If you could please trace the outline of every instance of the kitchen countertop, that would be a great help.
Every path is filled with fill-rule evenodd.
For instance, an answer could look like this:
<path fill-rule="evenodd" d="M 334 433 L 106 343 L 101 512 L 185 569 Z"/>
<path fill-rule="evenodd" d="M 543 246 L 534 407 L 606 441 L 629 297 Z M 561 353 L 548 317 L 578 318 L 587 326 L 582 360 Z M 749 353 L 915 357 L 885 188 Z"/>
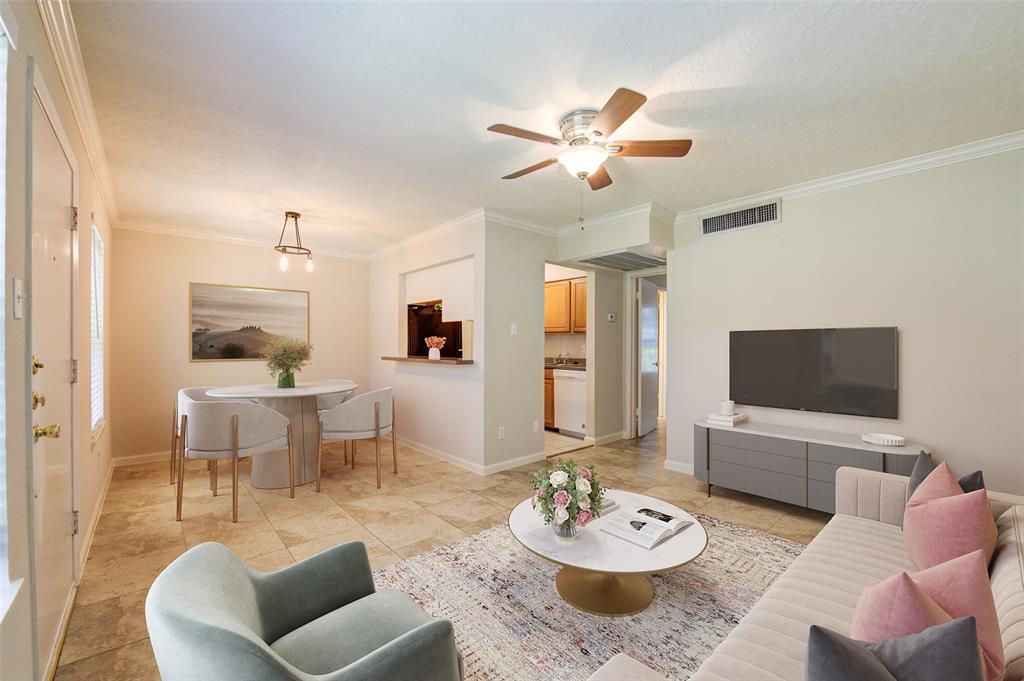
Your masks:
<path fill-rule="evenodd" d="M 586 372 L 586 366 L 578 364 L 574 365 L 570 364 L 555 364 L 545 363 L 544 368 L 546 370 L 568 370 Z"/>

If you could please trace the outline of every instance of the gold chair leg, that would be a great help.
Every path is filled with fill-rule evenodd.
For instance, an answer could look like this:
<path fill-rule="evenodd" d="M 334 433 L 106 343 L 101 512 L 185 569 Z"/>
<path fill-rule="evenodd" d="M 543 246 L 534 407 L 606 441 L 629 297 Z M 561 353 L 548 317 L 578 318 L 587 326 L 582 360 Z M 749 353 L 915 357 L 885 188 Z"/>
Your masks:
<path fill-rule="evenodd" d="M 319 422 L 318 427 L 317 456 L 316 492 L 320 494 L 321 488 L 321 480 L 323 460 L 323 423 Z"/>
<path fill-rule="evenodd" d="M 174 484 L 175 480 L 175 470 L 177 463 L 177 430 L 178 426 L 177 421 L 177 400 L 175 400 L 172 415 L 172 427 L 171 444 L 169 456 L 170 478 L 170 484 Z"/>
<path fill-rule="evenodd" d="M 238 416 L 233 414 L 231 422 L 232 462 L 232 523 L 238 523 L 238 488 L 239 466 L 239 448 L 238 425 Z"/>
<path fill-rule="evenodd" d="M 349 448 L 348 441 L 344 439 L 343 444 L 343 457 L 344 455 L 343 464 L 346 465 L 349 463 L 349 454 L 348 450 Z"/>
<path fill-rule="evenodd" d="M 375 401 L 375 445 L 376 463 L 377 489 L 381 489 L 381 472 L 380 449 L 380 401 Z"/>
<path fill-rule="evenodd" d="M 350 456 L 351 463 L 351 469 L 353 470 L 355 469 L 357 445 L 357 440 L 351 440 L 351 458 Z"/>
<path fill-rule="evenodd" d="M 187 435 L 187 416 L 182 414 L 179 434 L 180 450 L 180 454 L 178 463 L 176 505 L 176 521 L 181 521 L 183 493 L 183 485 L 185 461 L 185 455 Z"/>
<path fill-rule="evenodd" d="M 211 460 L 210 464 L 212 492 L 212 496 L 216 497 L 218 494 L 219 482 L 218 480 L 219 464 L 218 460 Z"/>
<path fill-rule="evenodd" d="M 294 476 L 293 455 L 292 432 L 292 427 L 290 423 L 287 428 L 288 473 L 289 485 L 289 494 L 290 498 L 294 498 Z M 318 489 L 319 487 L 319 474 L 318 476 Z"/>
<path fill-rule="evenodd" d="M 393 397 L 392 402 L 392 412 L 391 435 L 393 459 L 393 468 L 394 474 L 398 475 L 397 448 L 397 437 L 395 423 L 396 418 L 395 415 L 395 402 Z"/>

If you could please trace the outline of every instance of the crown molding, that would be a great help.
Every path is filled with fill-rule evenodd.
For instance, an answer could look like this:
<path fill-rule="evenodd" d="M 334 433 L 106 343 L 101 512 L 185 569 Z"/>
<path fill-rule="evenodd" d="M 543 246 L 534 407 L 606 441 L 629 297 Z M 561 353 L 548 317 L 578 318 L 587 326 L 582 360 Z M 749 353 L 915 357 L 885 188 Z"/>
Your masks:
<path fill-rule="evenodd" d="M 435 239 L 479 222 L 483 223 L 485 219 L 485 208 L 479 208 L 470 212 L 416 233 L 390 245 L 373 252 L 367 256 L 368 261 L 378 260 L 412 246 Z"/>
<path fill-rule="evenodd" d="M 105 210 L 110 221 L 115 222 L 119 216 L 110 169 L 107 162 L 72 16 L 69 0 L 37 0 L 37 5 L 47 39 L 54 57 L 59 75 L 68 97 Z"/>
<path fill-rule="evenodd" d="M 654 217 L 673 224 L 676 214 L 654 203 L 647 203 L 601 215 L 584 221 L 584 228 L 589 229 L 611 225 L 635 218 L 647 218 Z M 578 222 L 559 227 L 556 231 L 559 237 L 575 234 L 581 229 Z"/>
<path fill-rule="evenodd" d="M 1024 130 L 1002 135 L 890 162 L 776 189 L 680 212 L 676 215 L 674 223 L 677 228 L 704 216 L 742 208 L 761 201 L 776 199 L 789 200 L 877 181 L 889 178 L 1024 148 Z"/>
<path fill-rule="evenodd" d="M 268 248 L 273 245 L 270 241 L 260 240 L 242 236 L 191 228 L 136 221 L 122 221 L 113 223 L 113 228 L 123 230 L 202 240 L 264 248 Z M 360 261 L 368 261 L 373 259 L 367 254 L 320 249 L 316 249 L 314 253 L 315 257 L 328 257 Z"/>
<path fill-rule="evenodd" d="M 509 213 L 490 208 L 484 208 L 485 218 L 489 221 L 493 221 L 504 225 L 539 234 L 552 237 L 558 237 L 558 232 L 556 229 L 532 222 Z"/>

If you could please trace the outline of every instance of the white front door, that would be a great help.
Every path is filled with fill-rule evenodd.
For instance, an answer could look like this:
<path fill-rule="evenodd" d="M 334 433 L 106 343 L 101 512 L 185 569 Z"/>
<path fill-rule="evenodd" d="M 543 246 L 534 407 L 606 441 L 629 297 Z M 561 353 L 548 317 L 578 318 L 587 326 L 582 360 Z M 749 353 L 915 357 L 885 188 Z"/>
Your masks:
<path fill-rule="evenodd" d="M 74 175 L 72 165 L 37 93 L 33 100 L 31 147 L 31 265 L 30 294 L 33 409 L 31 413 L 36 440 L 33 447 L 32 470 L 34 533 L 33 539 L 39 668 L 44 671 L 53 654 L 64 612 L 68 606 L 74 580 L 72 421 L 72 393 L 71 374 L 72 340 L 73 192 Z"/>
<path fill-rule="evenodd" d="M 659 377 L 659 322 L 658 287 L 653 283 L 645 279 L 639 279 L 638 332 L 639 370 L 638 403 L 638 428 L 637 437 L 641 437 L 651 432 L 657 427 L 658 411 Z"/>

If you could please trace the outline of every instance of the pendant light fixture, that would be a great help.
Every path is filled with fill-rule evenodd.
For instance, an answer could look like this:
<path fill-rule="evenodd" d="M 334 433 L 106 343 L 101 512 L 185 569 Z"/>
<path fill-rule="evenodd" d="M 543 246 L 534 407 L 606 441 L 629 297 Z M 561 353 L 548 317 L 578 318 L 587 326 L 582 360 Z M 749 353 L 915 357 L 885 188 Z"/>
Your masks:
<path fill-rule="evenodd" d="M 286 211 L 284 221 L 278 243 L 273 249 L 281 253 L 279 264 L 280 271 L 287 271 L 289 264 L 288 255 L 306 255 L 306 261 L 305 268 L 307 272 L 312 272 L 314 268 L 311 251 L 302 245 L 301 236 L 298 223 L 300 213 L 293 211 Z M 288 226 L 289 220 L 292 220 L 294 227 L 294 244 L 285 244 L 284 237 Z"/>

